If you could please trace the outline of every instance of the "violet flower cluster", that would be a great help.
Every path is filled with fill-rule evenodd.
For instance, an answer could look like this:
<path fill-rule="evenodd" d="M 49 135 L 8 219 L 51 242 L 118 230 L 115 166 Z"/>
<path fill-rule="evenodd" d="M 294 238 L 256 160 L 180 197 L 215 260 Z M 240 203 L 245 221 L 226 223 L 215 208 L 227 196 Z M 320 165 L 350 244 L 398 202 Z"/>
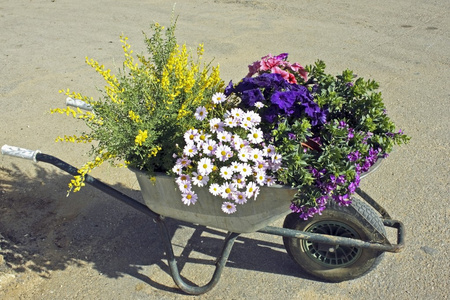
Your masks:
<path fill-rule="evenodd" d="M 326 122 L 327 109 L 321 109 L 315 101 L 312 95 L 306 87 L 301 85 L 290 83 L 283 78 L 280 74 L 274 73 L 264 73 L 256 77 L 246 77 L 234 87 L 231 81 L 225 90 L 227 96 L 234 94 L 241 99 L 241 107 L 251 108 L 258 104 L 263 104 L 259 112 L 264 121 L 270 124 L 276 124 L 281 118 L 293 118 L 298 119 L 302 117 L 306 117 L 310 119 L 312 126 L 320 125 Z"/>
<path fill-rule="evenodd" d="M 348 183 L 345 175 L 336 176 L 328 172 L 325 168 L 320 171 L 311 167 L 308 169 L 315 179 L 314 184 L 321 192 L 322 195 L 315 199 L 316 206 L 312 207 L 305 205 L 298 206 L 293 202 L 290 207 L 292 211 L 299 214 L 299 217 L 306 220 L 316 214 L 320 214 L 325 209 L 328 202 L 330 200 L 336 201 L 340 206 L 347 206 L 351 204 L 351 197 L 359 186 L 362 173 L 369 171 L 370 167 L 374 165 L 379 156 L 379 151 L 371 148 L 368 155 L 363 159 L 361 159 L 359 151 L 352 152 L 347 155 L 347 160 L 350 162 L 363 161 L 355 164 L 356 173 L 355 178 Z"/>

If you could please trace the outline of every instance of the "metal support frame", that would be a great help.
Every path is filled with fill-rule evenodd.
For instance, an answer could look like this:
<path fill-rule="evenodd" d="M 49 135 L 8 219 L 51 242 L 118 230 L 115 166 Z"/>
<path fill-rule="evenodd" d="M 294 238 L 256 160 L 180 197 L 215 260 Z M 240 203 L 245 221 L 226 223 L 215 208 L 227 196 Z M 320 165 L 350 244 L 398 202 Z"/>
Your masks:
<path fill-rule="evenodd" d="M 218 282 L 225 266 L 235 241 L 240 234 L 229 231 L 226 237 L 220 255 L 217 259 L 216 264 L 216 268 L 210 281 L 205 286 L 196 286 L 186 283 L 181 277 L 174 254 L 170 236 L 165 221 L 164 217 L 156 213 L 143 204 L 93 177 L 85 174 L 85 182 L 126 204 L 151 217 L 159 226 L 172 278 L 178 287 L 183 291 L 189 294 L 197 295 L 205 293 L 213 288 Z M 365 193 L 358 189 L 357 192 L 384 217 L 383 222 L 385 226 L 392 227 L 397 229 L 397 244 L 392 245 L 388 243 L 375 243 L 354 239 L 307 232 L 290 229 L 267 226 L 257 232 L 286 237 L 302 239 L 332 245 L 341 245 L 364 248 L 376 249 L 376 250 L 392 252 L 400 252 L 404 246 L 404 229 L 402 223 L 391 219 L 384 208 L 383 208 Z M 51 164 L 72 175 L 79 175 L 78 169 L 53 156 L 41 153 L 37 151 L 33 153 L 33 160 Z M 14 154 L 13 156 L 21 156 Z"/>

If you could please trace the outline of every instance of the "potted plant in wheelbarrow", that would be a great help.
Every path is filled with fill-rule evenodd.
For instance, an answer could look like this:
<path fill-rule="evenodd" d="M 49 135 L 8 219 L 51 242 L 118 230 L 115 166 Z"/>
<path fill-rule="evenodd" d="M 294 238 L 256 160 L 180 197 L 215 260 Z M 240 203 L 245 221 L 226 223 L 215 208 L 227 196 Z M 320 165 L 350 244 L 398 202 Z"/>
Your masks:
<path fill-rule="evenodd" d="M 349 246 L 331 243 L 333 236 L 357 239 L 363 242 L 386 242 L 384 222 L 372 206 L 354 197 L 362 178 L 387 156 L 394 145 L 408 142 L 408 137 L 396 128 L 388 116 L 376 81 L 360 79 L 349 69 L 336 76 L 326 73 L 324 61 L 308 66 L 289 62 L 287 53 L 265 56 L 250 65 L 248 74 L 238 81 L 225 85 L 219 74 L 219 67 L 202 61 L 203 44 L 197 48 L 195 56 L 186 45 L 178 46 L 175 35 L 175 21 L 166 29 L 156 23 L 152 27 L 152 36 L 144 36 L 149 55 L 133 55 L 126 38 L 122 37 L 125 60 L 117 75 L 91 59 L 85 59 L 106 81 L 102 97 L 96 100 L 70 91 L 64 91 L 73 107 L 53 109 L 53 113 L 67 114 L 84 121 L 90 130 L 81 134 L 58 137 L 58 141 L 94 143 L 91 152 L 93 159 L 80 168 L 69 184 L 69 190 L 75 192 L 83 186 L 88 173 L 106 161 L 118 166 L 128 167 L 137 174 L 146 205 L 157 214 L 238 233 L 261 231 L 273 220 L 286 216 L 284 227 L 305 233 L 325 235 L 329 240 L 323 242 L 283 232 L 284 243 L 289 254 L 303 270 L 324 280 L 339 281 L 356 278 L 373 269 L 380 260 L 383 252 L 378 248 Z"/>

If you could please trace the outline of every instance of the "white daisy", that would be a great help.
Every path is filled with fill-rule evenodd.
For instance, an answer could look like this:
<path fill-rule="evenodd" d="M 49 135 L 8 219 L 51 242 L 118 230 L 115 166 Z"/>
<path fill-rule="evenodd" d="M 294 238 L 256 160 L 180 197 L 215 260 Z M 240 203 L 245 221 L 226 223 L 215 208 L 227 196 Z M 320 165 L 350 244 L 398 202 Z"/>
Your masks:
<path fill-rule="evenodd" d="M 274 146 L 273 145 L 269 145 L 264 147 L 263 152 L 266 157 L 271 157 L 275 155 L 276 154 L 276 150 Z"/>
<path fill-rule="evenodd" d="M 261 118 L 260 115 L 252 111 L 249 111 L 245 113 L 243 117 L 244 120 L 249 122 L 253 125 L 252 126 L 259 124 L 261 122 Z"/>
<path fill-rule="evenodd" d="M 206 133 L 202 131 L 199 131 L 197 135 L 195 136 L 194 141 L 200 144 L 202 144 L 209 140 L 209 139 L 211 136 L 211 135 Z"/>
<path fill-rule="evenodd" d="M 220 185 L 216 183 L 214 183 L 210 185 L 209 190 L 209 191 L 212 195 L 217 196 L 222 193 L 222 191 Z"/>
<path fill-rule="evenodd" d="M 246 146 L 242 148 L 241 148 L 238 153 L 239 160 L 243 162 L 247 162 L 249 159 L 250 153 L 252 148 Z"/>
<path fill-rule="evenodd" d="M 244 113 L 245 112 L 241 109 L 239 108 L 235 108 L 231 109 L 231 113 L 230 111 L 232 117 L 236 119 L 237 122 L 239 122 L 243 119 Z"/>
<path fill-rule="evenodd" d="M 187 192 L 182 194 L 182 200 L 184 204 L 189 206 L 191 204 L 195 204 L 197 200 L 198 196 L 193 191 L 189 191 Z"/>
<path fill-rule="evenodd" d="M 245 187 L 246 183 L 245 178 L 240 174 L 235 174 L 232 179 L 232 181 L 236 186 L 239 189 L 241 189 Z"/>
<path fill-rule="evenodd" d="M 246 193 L 245 191 L 247 198 L 251 198 L 257 190 L 258 188 L 255 182 L 249 182 L 246 187 Z"/>
<path fill-rule="evenodd" d="M 273 176 L 267 176 L 266 179 L 266 185 L 269 186 L 273 186 L 271 185 L 275 184 L 275 177 Z"/>
<path fill-rule="evenodd" d="M 232 183 L 225 182 L 220 188 L 221 190 L 221 197 L 225 199 L 232 199 L 233 193 L 236 192 L 236 186 Z"/>
<path fill-rule="evenodd" d="M 184 135 L 184 140 L 185 138 L 186 143 L 190 143 L 194 141 L 194 139 L 198 134 L 198 130 L 196 129 L 190 129 L 186 131 Z"/>
<path fill-rule="evenodd" d="M 253 173 L 252 170 L 251 166 L 247 163 L 242 163 L 240 167 L 240 173 L 244 178 L 251 175 Z"/>
<path fill-rule="evenodd" d="M 268 169 L 269 165 L 268 164 L 265 160 L 259 160 L 257 161 L 256 161 L 254 166 L 253 169 L 256 172 L 260 171 L 264 171 Z"/>
<path fill-rule="evenodd" d="M 209 139 L 202 145 L 203 153 L 204 153 L 209 156 L 211 156 L 215 155 L 215 152 L 217 148 L 217 144 L 214 140 L 210 139 Z"/>
<path fill-rule="evenodd" d="M 261 150 L 257 149 L 252 149 L 250 153 L 249 154 L 249 159 L 256 162 L 261 161 L 263 158 L 263 152 Z"/>
<path fill-rule="evenodd" d="M 247 202 L 247 199 L 245 193 L 241 192 L 237 192 L 236 194 L 235 192 L 234 198 L 233 200 L 237 203 L 239 204 L 243 204 Z"/>
<path fill-rule="evenodd" d="M 186 144 L 183 150 L 183 154 L 188 157 L 193 157 L 196 153 L 197 155 L 198 150 L 194 143 L 192 142 Z"/>
<path fill-rule="evenodd" d="M 239 125 L 238 121 L 235 118 L 231 117 L 227 117 L 224 121 L 225 126 L 230 127 L 228 128 L 233 128 Z"/>
<path fill-rule="evenodd" d="M 213 166 L 212 162 L 210 158 L 204 157 L 205 158 L 201 158 L 198 163 L 198 173 L 204 176 L 207 175 L 208 175 L 212 172 L 213 168 Z"/>
<path fill-rule="evenodd" d="M 179 188 L 182 193 L 186 193 L 191 190 L 191 182 L 189 181 L 181 181 L 178 185 Z"/>
<path fill-rule="evenodd" d="M 176 183 L 179 184 L 184 181 L 191 181 L 191 179 L 189 175 L 185 174 L 180 174 L 178 178 L 176 179 Z"/>
<path fill-rule="evenodd" d="M 217 135 L 218 140 L 222 142 L 230 142 L 231 140 L 232 135 L 231 133 L 224 130 L 225 131 L 218 132 Z"/>
<path fill-rule="evenodd" d="M 173 173 L 177 174 L 178 175 L 182 173 L 183 167 L 181 164 L 177 163 L 176 163 L 174 167 L 172 169 Z"/>
<path fill-rule="evenodd" d="M 222 207 L 222 211 L 228 214 L 230 214 L 236 212 L 236 205 L 230 202 L 223 202 Z"/>
<path fill-rule="evenodd" d="M 237 150 L 241 149 L 243 148 L 249 144 L 248 141 L 247 141 L 243 139 L 238 136 L 235 136 L 232 142 L 233 148 Z"/>
<path fill-rule="evenodd" d="M 209 177 L 206 175 L 204 175 L 194 172 L 192 174 L 192 181 L 194 185 L 201 187 L 205 186 L 209 180 Z"/>
<path fill-rule="evenodd" d="M 258 128 L 252 128 L 247 136 L 248 139 L 251 143 L 256 144 L 261 143 L 263 140 L 263 131 Z"/>
<path fill-rule="evenodd" d="M 215 93 L 212 97 L 212 100 L 214 104 L 218 104 L 223 102 L 227 99 L 226 98 L 225 94 L 218 92 L 219 93 Z"/>
<path fill-rule="evenodd" d="M 266 173 L 264 171 L 261 171 L 257 172 L 255 177 L 256 181 L 259 185 L 264 185 L 264 184 L 266 180 Z"/>
<path fill-rule="evenodd" d="M 259 101 L 255 103 L 254 106 L 258 108 L 259 108 L 259 109 L 264 107 L 264 104 L 261 102 Z"/>
<path fill-rule="evenodd" d="M 215 154 L 217 158 L 221 161 L 226 161 L 233 156 L 233 154 L 230 147 L 226 145 L 219 145 L 216 150 Z"/>
<path fill-rule="evenodd" d="M 210 120 L 210 129 L 212 133 L 223 131 L 223 129 L 224 123 L 218 118 L 214 118 Z"/>
<path fill-rule="evenodd" d="M 228 167 L 225 166 L 220 168 L 220 175 L 223 179 L 227 180 L 231 179 L 233 174 L 233 170 L 229 167 Z"/>
<path fill-rule="evenodd" d="M 206 117 L 208 113 L 205 107 L 203 106 L 201 106 L 197 108 L 195 113 L 194 115 L 197 120 L 203 121 Z"/>
<path fill-rule="evenodd" d="M 275 164 L 280 164 L 282 161 L 282 156 L 280 154 L 276 153 L 271 157 L 271 160 L 274 165 Z"/>

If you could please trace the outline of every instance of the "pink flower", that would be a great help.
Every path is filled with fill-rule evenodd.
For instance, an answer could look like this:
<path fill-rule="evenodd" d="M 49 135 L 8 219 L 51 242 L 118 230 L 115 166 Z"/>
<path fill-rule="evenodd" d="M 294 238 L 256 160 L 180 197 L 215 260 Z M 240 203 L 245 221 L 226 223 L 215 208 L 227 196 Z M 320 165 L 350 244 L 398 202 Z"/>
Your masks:
<path fill-rule="evenodd" d="M 283 66 L 285 62 L 285 61 L 277 57 L 274 57 L 270 54 L 266 55 L 268 56 L 263 57 L 261 61 L 261 65 L 260 70 L 263 71 L 267 71 L 272 69 L 277 66 Z"/>
<path fill-rule="evenodd" d="M 290 83 L 295 84 L 297 83 L 297 80 L 296 80 L 294 75 L 288 72 L 283 70 L 278 67 L 275 67 L 271 69 L 272 73 L 280 74 L 284 79 Z"/>
<path fill-rule="evenodd" d="M 290 64 L 290 69 L 295 72 L 298 72 L 301 77 L 306 81 L 307 81 L 307 74 L 308 74 L 306 70 L 297 62 L 291 65 Z"/>

